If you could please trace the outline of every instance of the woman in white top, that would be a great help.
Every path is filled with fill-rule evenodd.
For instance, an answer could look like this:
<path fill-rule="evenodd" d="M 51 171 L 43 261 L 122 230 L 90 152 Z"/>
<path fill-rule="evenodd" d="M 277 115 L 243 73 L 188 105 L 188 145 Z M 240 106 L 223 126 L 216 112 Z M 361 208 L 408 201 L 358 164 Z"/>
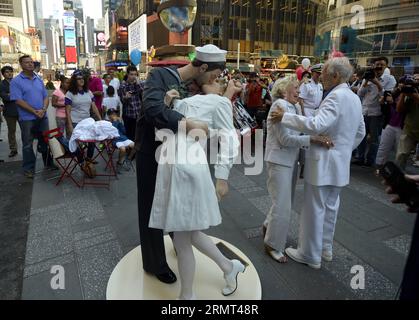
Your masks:
<path fill-rule="evenodd" d="M 65 97 L 67 134 L 71 137 L 74 127 L 81 121 L 90 117 L 91 111 L 96 116 L 97 120 L 101 120 L 101 116 L 94 101 L 94 96 L 90 90 L 88 90 L 87 83 L 81 71 L 77 70 L 73 73 L 70 81 L 70 85 Z M 89 142 L 87 153 L 88 160 L 92 159 L 94 152 L 94 144 Z M 79 162 L 83 160 L 80 156 L 79 158 Z"/>
<path fill-rule="evenodd" d="M 162 146 L 159 161 L 154 198 L 150 219 L 149 227 L 175 233 L 173 240 L 177 254 L 181 285 L 180 299 L 194 299 L 193 288 L 193 279 L 195 271 L 195 260 L 192 245 L 216 262 L 223 272 L 226 282 L 226 286 L 221 293 L 226 296 L 234 293 L 237 287 L 237 276 L 239 272 L 244 272 L 245 267 L 239 260 L 230 260 L 223 255 L 208 236 L 201 231 L 221 223 L 221 217 L 218 202 L 228 189 L 226 182 L 235 157 L 238 153 L 239 143 L 236 131 L 233 124 L 232 105 L 228 98 L 220 96 L 221 87 L 215 83 L 211 85 L 205 85 L 201 88 L 207 95 L 198 95 L 180 100 L 175 100 L 174 109 L 187 117 L 207 123 L 210 130 L 210 136 L 218 135 L 221 139 L 217 162 L 215 165 L 216 189 L 214 185 L 211 176 L 204 147 L 190 133 L 187 137 L 182 129 L 175 135 L 170 136 Z M 206 143 L 207 139 L 205 135 L 201 139 Z"/>
<path fill-rule="evenodd" d="M 270 119 L 270 114 L 278 108 L 280 108 L 290 113 L 301 114 L 301 108 L 298 103 L 299 93 L 299 85 L 298 81 L 294 76 L 278 79 L 275 83 L 272 90 L 272 94 L 274 102 L 269 113 L 267 123 L 267 136 L 265 156 L 265 160 L 267 164 L 268 178 L 267 184 L 269 193 L 272 201 L 272 206 L 264 222 L 263 227 L 265 250 L 273 259 L 281 263 L 288 262 L 283 253 L 285 248 L 292 208 L 292 195 L 295 190 L 297 169 L 296 168 L 300 148 L 306 149 L 310 147 L 310 144 L 315 143 L 327 146 L 327 142 L 331 140 L 326 137 L 301 135 L 300 132 L 283 127 L 280 122 L 274 124 Z"/>

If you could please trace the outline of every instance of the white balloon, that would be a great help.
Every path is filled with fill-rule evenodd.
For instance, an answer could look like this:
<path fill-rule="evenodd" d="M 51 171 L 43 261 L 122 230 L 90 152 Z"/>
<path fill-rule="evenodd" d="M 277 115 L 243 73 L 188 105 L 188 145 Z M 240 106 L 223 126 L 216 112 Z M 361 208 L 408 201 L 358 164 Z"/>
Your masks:
<path fill-rule="evenodd" d="M 306 70 L 310 67 L 311 63 L 311 62 L 308 58 L 304 58 L 302 61 L 302 65 L 305 70 Z"/>

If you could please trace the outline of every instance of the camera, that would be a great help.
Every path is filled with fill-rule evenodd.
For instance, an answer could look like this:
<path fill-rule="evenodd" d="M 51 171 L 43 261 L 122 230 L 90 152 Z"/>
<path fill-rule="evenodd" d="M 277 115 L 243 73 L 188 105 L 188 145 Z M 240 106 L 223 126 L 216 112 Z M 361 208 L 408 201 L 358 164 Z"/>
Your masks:
<path fill-rule="evenodd" d="M 406 179 L 404 173 L 395 163 L 391 162 L 387 162 L 379 171 L 380 174 L 391 187 L 395 193 L 399 195 L 401 201 L 407 205 L 410 208 L 416 211 L 419 209 L 419 191 L 417 186 L 415 182 Z"/>
<path fill-rule="evenodd" d="M 401 89 L 401 93 L 410 94 L 417 93 L 418 91 L 418 83 L 412 78 L 407 78 L 404 82 Z"/>
<path fill-rule="evenodd" d="M 368 80 L 366 81 L 373 80 L 375 77 L 376 79 L 376 74 L 374 69 L 367 69 L 364 74 L 363 79 Z"/>

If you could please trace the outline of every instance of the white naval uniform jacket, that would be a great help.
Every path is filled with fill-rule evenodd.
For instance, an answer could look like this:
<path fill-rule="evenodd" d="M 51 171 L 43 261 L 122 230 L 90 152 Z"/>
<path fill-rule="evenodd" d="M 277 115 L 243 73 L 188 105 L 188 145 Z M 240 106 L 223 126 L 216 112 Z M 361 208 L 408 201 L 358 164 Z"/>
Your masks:
<path fill-rule="evenodd" d="M 311 145 L 309 150 L 306 152 L 305 175 L 305 182 L 317 186 L 335 186 L 342 187 L 349 184 L 350 172 L 350 163 L 352 151 L 359 145 L 365 135 L 365 126 L 362 114 L 362 105 L 357 95 L 352 92 L 345 82 L 335 87 L 322 102 L 314 117 L 309 118 L 289 113 L 285 113 L 282 120 L 282 124 L 289 128 L 303 132 L 310 135 L 317 135 L 321 134 L 329 136 L 333 141 L 335 146 L 329 149 L 316 145 Z"/>
<path fill-rule="evenodd" d="M 265 161 L 293 168 L 299 154 L 300 148 L 308 149 L 310 146 L 310 136 L 301 136 L 299 131 L 293 130 L 285 127 L 281 122 L 273 123 L 270 119 L 270 114 L 278 108 L 278 107 L 288 113 L 295 114 L 301 114 L 301 110 L 298 105 L 294 105 L 283 99 L 277 99 L 270 109 L 267 122 L 267 135 L 265 155 Z"/>

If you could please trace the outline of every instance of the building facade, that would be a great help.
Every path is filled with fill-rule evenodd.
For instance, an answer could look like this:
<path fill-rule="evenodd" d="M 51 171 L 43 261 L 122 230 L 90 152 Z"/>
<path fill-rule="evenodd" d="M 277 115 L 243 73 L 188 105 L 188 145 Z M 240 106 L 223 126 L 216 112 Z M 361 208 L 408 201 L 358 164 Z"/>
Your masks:
<path fill-rule="evenodd" d="M 325 55 L 334 49 L 342 52 L 361 66 L 367 65 L 370 58 L 378 56 L 385 56 L 389 58 L 390 65 L 394 68 L 401 68 L 412 71 L 419 63 L 419 22 L 418 18 L 419 0 L 364 0 L 360 1 L 346 0 L 332 0 L 323 2 L 319 17 L 319 24 L 317 30 L 315 51 L 316 55 Z"/>
<path fill-rule="evenodd" d="M 241 51 L 252 52 L 260 50 L 280 50 L 286 54 L 307 55 L 312 55 L 314 48 L 314 42 L 318 11 L 318 1 L 300 0 L 263 0 L 259 1 L 237 0 L 198 0 L 197 16 L 192 32 L 194 45 L 200 45 L 212 43 L 230 51 L 236 51 L 240 42 Z"/>

